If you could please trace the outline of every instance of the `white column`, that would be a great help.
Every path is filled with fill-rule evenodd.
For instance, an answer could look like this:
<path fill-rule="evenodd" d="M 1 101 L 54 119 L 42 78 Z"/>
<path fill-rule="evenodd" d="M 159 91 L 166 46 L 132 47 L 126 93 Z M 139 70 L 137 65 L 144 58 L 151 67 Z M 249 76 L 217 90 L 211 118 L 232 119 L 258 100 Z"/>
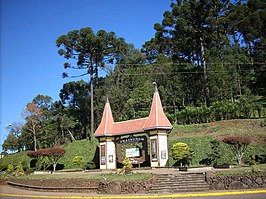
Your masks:
<path fill-rule="evenodd" d="M 106 151 L 107 157 L 106 155 L 107 161 L 106 159 L 107 164 L 106 165 L 106 169 L 116 169 L 116 153 L 115 148 L 116 150 L 114 139 L 112 138 L 107 138 L 106 143 L 107 149 L 106 147 Z"/>
<path fill-rule="evenodd" d="M 159 164 L 161 167 L 165 167 L 167 163 L 168 157 L 168 150 L 167 133 L 164 131 L 162 131 L 158 133 L 158 139 L 159 157 L 160 155 L 159 160 Z"/>
<path fill-rule="evenodd" d="M 167 163 L 168 157 L 168 147 L 167 138 L 167 134 L 165 130 L 158 130 L 154 131 L 151 131 L 150 134 L 150 159 L 151 167 L 165 167 Z"/>
<path fill-rule="evenodd" d="M 100 169 L 116 169 L 116 156 L 115 145 L 114 138 L 112 137 L 105 137 L 100 139 Z"/>

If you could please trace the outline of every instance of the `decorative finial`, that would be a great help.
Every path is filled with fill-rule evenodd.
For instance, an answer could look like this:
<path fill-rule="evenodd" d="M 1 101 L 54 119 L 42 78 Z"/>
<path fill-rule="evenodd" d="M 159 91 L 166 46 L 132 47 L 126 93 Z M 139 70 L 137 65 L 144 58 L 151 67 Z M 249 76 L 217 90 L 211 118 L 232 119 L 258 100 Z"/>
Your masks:
<path fill-rule="evenodd" d="M 156 81 L 155 83 L 154 81 L 153 84 L 155 87 L 155 92 L 158 92 L 157 85 Z"/>

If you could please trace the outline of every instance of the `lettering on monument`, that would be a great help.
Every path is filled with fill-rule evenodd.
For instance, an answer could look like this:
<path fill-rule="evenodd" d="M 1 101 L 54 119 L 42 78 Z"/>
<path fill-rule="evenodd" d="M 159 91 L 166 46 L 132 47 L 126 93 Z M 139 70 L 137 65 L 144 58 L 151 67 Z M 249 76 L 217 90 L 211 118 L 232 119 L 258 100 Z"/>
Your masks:
<path fill-rule="evenodd" d="M 148 158 L 147 151 L 147 138 L 146 136 L 142 136 L 134 137 L 132 134 L 131 136 L 123 138 L 118 139 L 116 140 L 117 154 L 117 160 L 119 163 L 123 163 L 125 157 L 129 157 L 132 164 L 140 164 L 146 161 L 147 156 Z"/>

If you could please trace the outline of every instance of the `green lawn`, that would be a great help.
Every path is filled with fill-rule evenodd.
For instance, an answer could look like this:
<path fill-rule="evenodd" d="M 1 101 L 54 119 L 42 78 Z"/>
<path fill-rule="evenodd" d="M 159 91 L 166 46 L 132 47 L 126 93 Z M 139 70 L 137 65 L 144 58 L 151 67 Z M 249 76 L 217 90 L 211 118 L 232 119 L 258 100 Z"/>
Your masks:
<path fill-rule="evenodd" d="M 108 173 L 84 173 L 80 172 L 72 173 L 67 173 L 61 172 L 63 173 L 45 174 L 35 174 L 37 175 L 32 174 L 32 175 L 17 176 L 8 175 L 8 174 L 4 172 L 0 172 L 0 179 L 10 178 L 29 179 L 47 180 L 66 179 L 87 179 L 96 180 L 115 181 L 125 182 L 131 181 L 129 182 L 145 180 L 152 178 L 152 174 L 146 173 L 140 174 L 138 173 L 130 175 L 119 175 L 111 173 L 107 174 Z"/>
<path fill-rule="evenodd" d="M 266 154 L 266 127 L 261 125 L 262 119 L 243 119 L 239 120 L 232 120 L 220 121 L 203 124 L 179 125 L 174 125 L 173 129 L 169 134 L 168 138 L 169 160 L 169 166 L 173 166 L 175 162 L 172 158 L 171 151 L 172 146 L 177 142 L 184 142 L 188 144 L 190 148 L 194 151 L 192 159 L 191 166 L 197 166 L 202 165 L 202 160 L 208 158 L 211 151 L 211 146 L 210 141 L 214 139 L 219 139 L 226 135 L 251 135 L 254 141 L 248 148 L 244 158 L 247 159 L 251 155 L 255 155 Z M 64 157 L 59 160 L 59 165 L 61 165 L 61 169 L 67 170 L 70 169 L 77 169 L 77 167 L 72 161 L 75 156 L 83 156 L 87 165 L 87 168 L 94 168 L 99 162 L 98 140 L 94 139 L 91 141 L 86 139 L 82 140 L 77 140 L 65 146 L 63 146 L 66 150 Z M 20 161 L 23 165 L 24 169 L 29 168 L 30 158 L 26 156 L 26 152 L 21 152 L 11 155 L 9 155 L 0 160 L 0 170 L 7 167 L 8 164 L 13 164 L 15 167 Z M 222 142 L 220 147 L 222 156 L 220 163 L 235 164 L 235 159 L 229 147 Z"/>
<path fill-rule="evenodd" d="M 223 176 L 242 175 L 266 175 L 266 164 L 259 164 L 261 165 L 257 165 L 246 167 L 239 167 L 232 169 L 220 171 L 215 172 L 217 173 L 215 174 L 219 176 Z"/>

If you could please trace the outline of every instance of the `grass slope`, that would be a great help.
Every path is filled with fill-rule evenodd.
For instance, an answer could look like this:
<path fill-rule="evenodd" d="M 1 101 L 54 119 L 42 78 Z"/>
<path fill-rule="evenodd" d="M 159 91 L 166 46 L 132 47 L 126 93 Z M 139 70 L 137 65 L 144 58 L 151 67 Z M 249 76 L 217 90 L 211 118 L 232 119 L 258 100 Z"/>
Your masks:
<path fill-rule="evenodd" d="M 266 154 L 266 127 L 261 126 L 263 119 L 249 120 L 243 119 L 245 120 L 228 120 L 215 122 L 204 124 L 180 125 L 175 125 L 173 130 L 169 135 L 168 139 L 169 153 L 169 165 L 172 166 L 175 162 L 172 158 L 171 149 L 173 145 L 177 142 L 183 142 L 187 143 L 194 152 L 191 165 L 196 166 L 200 165 L 201 161 L 207 158 L 211 151 L 211 146 L 210 142 L 214 139 L 220 140 L 223 136 L 230 135 L 251 135 L 254 141 L 247 149 L 243 159 L 248 159 L 250 155 L 255 155 Z M 221 143 L 219 148 L 221 152 L 222 156 L 219 162 L 221 164 L 226 163 L 231 164 L 235 164 L 235 158 L 231 150 L 227 144 Z"/>
<path fill-rule="evenodd" d="M 73 160 L 75 156 L 83 156 L 85 160 L 85 163 L 89 163 L 94 164 L 92 163 L 97 163 L 98 159 L 98 151 L 96 151 L 98 147 L 98 143 L 97 139 L 93 139 L 90 141 L 86 139 L 82 140 L 77 140 L 69 144 L 65 147 L 66 151 L 65 155 L 59 160 L 59 164 L 63 164 L 64 165 L 64 169 L 72 169 L 78 167 L 71 161 Z"/>
<path fill-rule="evenodd" d="M 247 159 L 250 155 L 259 154 L 266 154 L 266 127 L 261 126 L 262 119 L 257 119 L 255 120 L 235 120 L 221 121 L 204 124 L 180 125 L 175 125 L 168 137 L 169 153 L 169 166 L 173 166 L 175 162 L 172 158 L 171 149 L 176 142 L 186 142 L 194 152 L 192 160 L 192 165 L 195 166 L 199 165 L 202 160 L 206 159 L 211 152 L 211 146 L 210 141 L 214 139 L 219 139 L 226 135 L 234 135 L 238 134 L 245 135 L 251 135 L 255 142 L 249 146 L 245 155 Z M 86 163 L 97 163 L 98 159 L 98 142 L 95 138 L 92 141 L 86 140 L 77 140 L 64 147 L 66 149 L 66 153 L 63 158 L 60 159 L 59 164 L 64 165 L 64 169 L 72 169 L 76 168 L 72 161 L 75 156 L 83 156 Z M 9 164 L 17 165 L 20 161 L 21 162 L 29 166 L 30 158 L 26 156 L 26 152 L 22 152 L 7 156 L 0 160 L 0 169 Z M 222 143 L 221 142 L 220 148 L 222 156 L 219 163 L 227 163 L 234 164 L 235 162 L 232 152 L 228 146 Z"/>

